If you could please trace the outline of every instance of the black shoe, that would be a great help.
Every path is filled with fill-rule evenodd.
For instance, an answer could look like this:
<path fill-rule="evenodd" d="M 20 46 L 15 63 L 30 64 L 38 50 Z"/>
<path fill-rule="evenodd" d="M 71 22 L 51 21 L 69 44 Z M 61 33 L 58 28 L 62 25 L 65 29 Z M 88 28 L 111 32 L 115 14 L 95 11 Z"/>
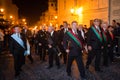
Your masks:
<path fill-rule="evenodd" d="M 17 77 L 21 74 L 18 72 L 16 74 L 15 72 L 15 77 Z"/>
<path fill-rule="evenodd" d="M 66 65 L 66 62 L 63 63 Z"/>
<path fill-rule="evenodd" d="M 60 66 L 57 66 L 57 69 L 60 69 Z"/>
<path fill-rule="evenodd" d="M 89 69 L 89 65 L 86 65 L 86 69 Z"/>
<path fill-rule="evenodd" d="M 31 64 L 35 63 L 33 62 L 35 61 L 31 61 Z"/>
<path fill-rule="evenodd" d="M 103 66 L 108 67 L 108 64 L 104 64 Z"/>
<path fill-rule="evenodd" d="M 54 66 L 48 66 L 47 69 L 50 69 Z"/>
<path fill-rule="evenodd" d="M 46 62 L 46 60 L 43 60 L 43 62 Z"/>
<path fill-rule="evenodd" d="M 95 71 L 100 72 L 104 72 L 100 69 L 95 69 Z"/>
<path fill-rule="evenodd" d="M 88 80 L 86 78 L 82 78 L 81 76 L 81 80 Z"/>
<path fill-rule="evenodd" d="M 20 69 L 21 72 L 24 70 Z"/>
<path fill-rule="evenodd" d="M 71 73 L 67 73 L 67 76 L 71 77 Z"/>

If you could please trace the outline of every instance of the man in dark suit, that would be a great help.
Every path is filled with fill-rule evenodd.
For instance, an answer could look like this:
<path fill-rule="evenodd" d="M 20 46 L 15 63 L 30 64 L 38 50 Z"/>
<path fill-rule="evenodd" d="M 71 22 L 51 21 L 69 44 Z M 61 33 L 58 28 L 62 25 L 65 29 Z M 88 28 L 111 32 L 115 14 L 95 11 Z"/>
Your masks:
<path fill-rule="evenodd" d="M 22 33 L 28 40 L 30 43 L 31 45 L 31 43 L 32 39 L 31 41 L 32 37 L 32 34 L 30 30 L 29 31 L 28 26 L 25 25 L 23 28 Z M 29 53 L 31 54 L 27 56 L 28 58 L 31 62 L 32 63 L 33 63 L 33 59 L 31 53 Z M 30 50 L 30 52 L 31 52 L 31 51 Z"/>
<path fill-rule="evenodd" d="M 108 59 L 110 59 L 110 63 L 114 62 L 114 53 L 113 52 L 115 44 L 116 46 L 115 42 L 116 44 L 115 37 L 115 36 L 113 32 L 114 28 L 112 26 L 108 26 L 108 42 L 107 46 L 108 52 Z"/>
<path fill-rule="evenodd" d="M 72 26 L 72 30 L 67 31 L 64 37 L 64 41 L 63 39 L 64 43 L 64 47 L 68 55 L 67 70 L 68 77 L 69 76 L 71 76 L 71 68 L 73 60 L 75 59 L 77 63 L 78 67 L 82 80 L 86 80 L 85 76 L 85 72 L 84 65 L 82 59 L 82 53 L 83 43 L 81 39 L 83 38 L 81 36 L 77 29 L 78 24 L 77 23 L 76 21 L 73 21 L 71 25 Z"/>
<path fill-rule="evenodd" d="M 45 26 L 42 26 L 42 29 L 38 31 L 37 38 L 38 45 L 37 43 L 38 47 L 38 52 L 40 56 L 40 60 L 45 61 L 45 58 L 47 46 L 47 37 L 46 33 L 47 35 L 46 28 Z"/>
<path fill-rule="evenodd" d="M 102 32 L 100 28 L 100 20 L 98 19 L 94 19 L 93 26 L 91 26 L 88 32 L 88 36 L 87 41 L 88 49 L 89 53 L 88 51 L 88 57 L 86 65 L 87 70 L 89 67 L 89 66 L 94 58 L 95 56 L 95 70 L 97 71 L 101 71 L 100 67 L 101 55 L 101 50 L 103 47 L 103 43 Z"/>
<path fill-rule="evenodd" d="M 14 26 L 14 34 L 12 34 L 10 38 L 10 42 L 9 47 L 10 47 L 10 51 L 13 55 L 14 59 L 14 66 L 15 72 L 15 76 L 18 76 L 20 73 L 22 65 L 25 64 L 25 58 L 24 54 L 27 49 L 26 40 L 25 36 L 21 35 L 20 32 L 21 30 L 19 26 Z"/>
<path fill-rule="evenodd" d="M 65 65 L 67 61 L 67 54 L 65 50 L 64 49 L 63 44 L 63 40 L 65 33 L 71 28 L 68 28 L 68 24 L 67 21 L 63 21 L 63 27 L 61 27 L 61 30 L 59 32 L 59 47 L 62 53 L 63 58 L 64 62 Z"/>
<path fill-rule="evenodd" d="M 52 68 L 53 66 L 53 60 L 55 57 L 56 64 L 58 69 L 59 67 L 60 69 L 60 64 L 57 50 L 58 38 L 57 32 L 53 30 L 55 29 L 51 26 L 50 27 L 49 25 L 48 30 L 49 33 L 47 37 L 48 43 L 48 50 L 49 60 L 49 64 L 48 69 Z"/>
<path fill-rule="evenodd" d="M 82 39 L 84 46 L 83 52 L 86 53 L 88 52 L 87 47 L 86 39 L 87 41 L 86 34 L 88 33 L 85 33 L 84 29 L 82 24 L 79 24 L 78 28 L 78 32 L 79 30 L 81 37 L 82 35 Z"/>
<path fill-rule="evenodd" d="M 106 66 L 107 68 L 108 64 L 108 47 L 107 49 L 108 41 L 108 29 L 107 31 L 108 27 L 108 23 L 104 21 L 103 21 L 101 25 L 101 29 L 103 38 L 103 44 L 104 48 L 102 49 L 103 57 L 103 66 Z"/>

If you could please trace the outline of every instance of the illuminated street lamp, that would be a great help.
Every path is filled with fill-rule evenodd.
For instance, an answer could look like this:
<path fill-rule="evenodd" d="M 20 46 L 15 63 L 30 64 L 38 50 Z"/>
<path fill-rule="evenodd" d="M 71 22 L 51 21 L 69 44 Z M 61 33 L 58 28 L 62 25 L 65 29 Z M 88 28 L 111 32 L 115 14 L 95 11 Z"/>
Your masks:
<path fill-rule="evenodd" d="M 82 6 L 80 9 L 79 7 L 76 11 L 76 15 L 77 13 L 78 15 L 82 13 L 83 9 Z"/>
<path fill-rule="evenodd" d="M 56 19 L 59 17 L 57 16 L 53 17 Z"/>
<path fill-rule="evenodd" d="M 72 20 L 73 19 L 79 22 L 82 22 L 82 14 L 83 8 L 81 7 L 79 8 L 71 8 L 70 11 L 72 16 Z"/>
<path fill-rule="evenodd" d="M 27 23 L 28 22 L 23 23 L 26 25 Z"/>
<path fill-rule="evenodd" d="M 73 14 L 75 10 L 73 8 L 69 11 Z"/>
<path fill-rule="evenodd" d="M 4 11 L 3 7 L 2 9 L 1 7 L 0 12 L 2 12 L 3 14 Z"/>
<path fill-rule="evenodd" d="M 27 21 L 25 20 L 27 19 L 22 19 L 23 22 Z"/>
<path fill-rule="evenodd" d="M 13 19 L 13 16 L 10 16 L 10 19 Z"/>
<path fill-rule="evenodd" d="M 78 15 L 82 13 L 83 9 L 81 6 L 80 8 L 72 9 L 74 8 L 70 9 L 71 14 L 74 15 Z"/>

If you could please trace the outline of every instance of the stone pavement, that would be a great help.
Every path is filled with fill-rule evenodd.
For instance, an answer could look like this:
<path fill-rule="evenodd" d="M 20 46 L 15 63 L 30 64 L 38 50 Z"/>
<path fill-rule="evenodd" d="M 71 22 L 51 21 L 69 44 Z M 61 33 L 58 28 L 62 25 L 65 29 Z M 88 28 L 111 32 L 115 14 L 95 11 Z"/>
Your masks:
<path fill-rule="evenodd" d="M 58 70 L 56 65 L 54 65 L 54 67 L 50 69 L 46 69 L 48 65 L 48 64 L 49 63 L 45 62 L 44 63 L 39 60 L 39 56 L 33 54 L 34 62 L 35 63 L 31 64 L 30 63 L 28 59 L 26 60 L 26 64 L 22 67 L 23 71 L 19 77 L 15 79 L 14 76 L 13 59 L 13 57 L 9 54 L 6 52 L 3 53 L 5 54 L 0 55 L 0 80 L 81 80 L 79 76 L 79 71 L 78 73 L 77 65 L 75 61 L 73 62 L 72 71 L 72 77 L 68 77 L 66 73 L 66 68 L 65 70 L 66 65 L 62 64 L 62 59 L 61 62 L 61 68 L 59 69 Z M 107 67 L 103 67 L 102 65 L 102 68 L 103 72 L 96 72 L 94 69 L 93 65 L 91 65 L 89 70 L 86 70 L 86 72 L 87 80 L 120 80 L 120 62 L 118 59 L 117 61 L 109 65 L 111 66 Z M 86 62 L 86 55 L 84 55 L 83 60 L 84 58 L 84 62 Z"/>

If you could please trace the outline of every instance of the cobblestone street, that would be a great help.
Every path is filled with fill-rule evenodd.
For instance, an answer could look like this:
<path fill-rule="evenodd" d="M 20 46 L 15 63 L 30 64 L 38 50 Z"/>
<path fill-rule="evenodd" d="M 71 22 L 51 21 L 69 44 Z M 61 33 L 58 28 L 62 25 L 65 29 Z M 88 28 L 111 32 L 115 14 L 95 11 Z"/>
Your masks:
<path fill-rule="evenodd" d="M 20 76 L 16 79 L 14 79 L 14 75 L 13 60 L 12 56 L 6 52 L 3 53 L 5 54 L 1 54 L 0 57 L 0 80 L 81 80 L 79 76 L 79 73 L 75 62 L 73 62 L 72 71 L 72 77 L 68 77 L 66 73 L 66 68 L 65 70 L 66 65 L 62 64 L 62 59 L 61 62 L 61 68 L 59 69 L 56 68 L 58 67 L 54 65 L 54 67 L 50 69 L 46 69 L 48 65 L 47 61 L 43 63 L 44 62 L 40 62 L 39 57 L 39 56 L 33 54 L 34 62 L 35 63 L 31 64 L 30 63 L 28 59 L 26 59 L 26 64 L 22 67 L 23 71 L 22 71 Z M 107 67 L 103 67 L 102 65 L 102 68 L 103 72 L 99 73 L 101 72 L 95 72 L 94 67 L 92 66 L 90 66 L 89 72 L 87 69 L 86 72 L 87 80 L 120 80 L 120 62 L 118 59 L 117 61 L 109 65 L 111 66 Z M 86 57 L 85 55 L 83 58 L 85 63 Z"/>

